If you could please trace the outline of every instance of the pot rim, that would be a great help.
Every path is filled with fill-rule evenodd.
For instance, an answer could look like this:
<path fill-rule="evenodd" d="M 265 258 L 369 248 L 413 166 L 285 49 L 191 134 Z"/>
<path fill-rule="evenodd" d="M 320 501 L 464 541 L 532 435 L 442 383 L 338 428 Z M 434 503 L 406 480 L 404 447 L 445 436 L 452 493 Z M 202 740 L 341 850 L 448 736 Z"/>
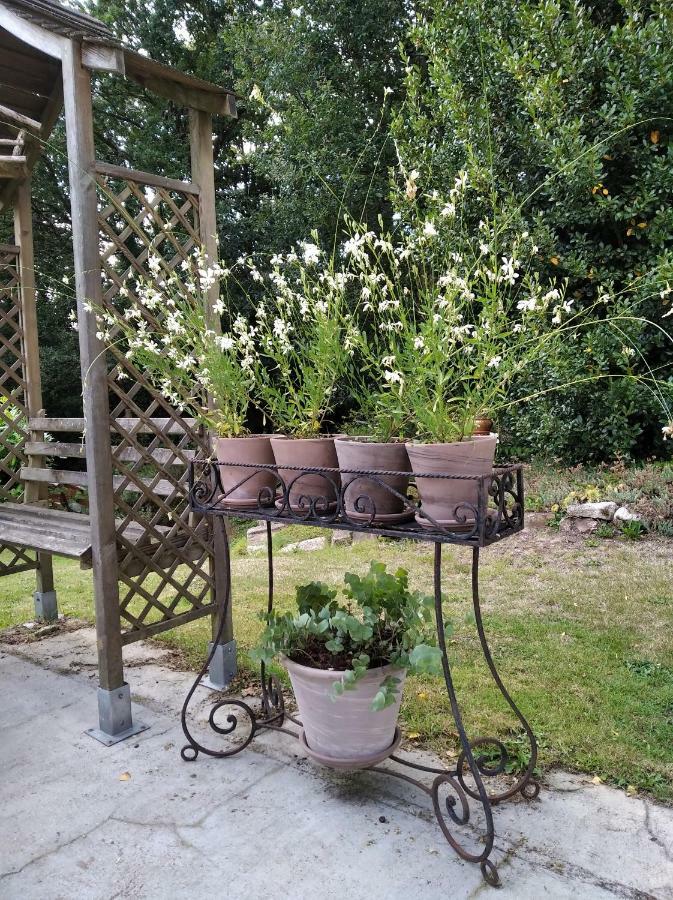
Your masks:
<path fill-rule="evenodd" d="M 498 439 L 499 435 L 497 432 L 489 432 L 489 434 L 480 435 L 474 434 L 469 438 L 460 441 L 440 442 L 427 442 L 408 440 L 408 446 L 413 448 L 432 447 L 440 447 L 463 446 L 472 443 L 493 439 Z"/>
<path fill-rule="evenodd" d="M 364 435 L 360 436 L 340 435 L 333 438 L 341 443 L 351 443 L 359 445 L 366 445 L 379 447 L 398 446 L 405 445 L 410 442 L 410 438 L 394 438 L 387 441 L 374 440 L 372 436 Z"/>
<path fill-rule="evenodd" d="M 213 435 L 213 439 L 219 441 L 241 440 L 252 439 L 269 439 L 276 437 L 285 437 L 281 434 L 257 433 L 250 433 L 234 436 Z"/>
<path fill-rule="evenodd" d="M 333 441 L 346 436 L 341 433 L 332 435 L 328 434 L 317 435 L 310 437 L 299 437 L 294 435 L 276 434 L 268 435 L 273 439 L 310 442 L 329 441 Z"/>
<path fill-rule="evenodd" d="M 346 670 L 334 669 L 324 669 L 303 665 L 292 660 L 284 654 L 280 652 L 279 656 L 281 663 L 288 671 L 293 668 L 299 670 L 308 671 L 312 673 L 316 673 L 318 677 L 327 679 L 343 675 Z M 393 671 L 406 672 L 406 670 L 402 667 L 390 663 L 383 666 L 371 668 L 366 670 L 366 674 L 375 673 L 380 673 Z"/>

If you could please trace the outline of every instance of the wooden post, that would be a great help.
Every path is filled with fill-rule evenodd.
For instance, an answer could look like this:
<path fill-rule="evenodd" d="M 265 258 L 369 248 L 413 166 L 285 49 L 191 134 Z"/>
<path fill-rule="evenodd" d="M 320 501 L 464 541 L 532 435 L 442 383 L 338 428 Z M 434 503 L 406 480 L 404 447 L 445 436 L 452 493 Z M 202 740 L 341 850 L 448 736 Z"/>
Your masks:
<path fill-rule="evenodd" d="M 204 111 L 190 108 L 190 141 L 192 180 L 199 188 L 199 232 L 202 244 L 209 259 L 214 262 L 218 260 L 218 251 L 214 172 L 212 115 Z M 225 602 L 228 589 L 228 574 L 224 563 L 225 555 L 224 542 L 228 540 L 227 525 L 224 517 L 215 516 L 211 518 L 213 531 L 213 559 L 211 567 L 215 580 L 214 612 L 212 618 L 212 633 L 215 640 L 221 606 Z M 236 652 L 233 629 L 232 611 L 230 602 L 218 650 L 211 665 L 210 680 L 213 686 L 225 686 L 236 672 Z M 218 333 L 221 327 L 219 315 L 215 311 L 214 306 L 219 297 L 219 286 L 216 282 L 210 289 L 206 298 L 205 314 L 209 327 Z"/>
<path fill-rule="evenodd" d="M 15 242 L 20 249 L 20 283 L 22 338 L 24 365 L 23 375 L 26 383 L 25 399 L 28 417 L 37 417 L 42 409 L 42 400 L 36 301 L 30 179 L 25 179 L 18 184 L 14 199 L 14 220 Z M 53 622 L 58 616 L 56 596 L 54 587 L 52 558 L 50 554 L 38 553 L 38 560 L 36 592 L 34 597 L 36 616 Z M 48 487 L 37 482 L 27 482 L 24 488 L 24 502 L 33 504 L 47 498 Z M 41 467 L 45 465 L 44 457 L 28 457 L 28 467 Z M 31 442 L 44 440 L 44 433 L 30 431 Z"/>
<path fill-rule="evenodd" d="M 96 337 L 97 327 L 95 314 L 87 310 L 88 304 L 101 305 L 102 293 L 96 182 L 93 174 L 95 157 L 90 73 L 82 67 L 80 45 L 73 40 L 63 52 L 62 67 L 68 156 L 81 369 L 83 389 L 86 452 L 92 546 L 92 559 L 99 671 L 98 705 L 100 729 L 88 729 L 91 735 L 109 745 L 135 732 L 131 718 L 130 688 L 124 683 L 118 582 L 118 564 L 116 542 L 107 368 L 104 344 Z"/>

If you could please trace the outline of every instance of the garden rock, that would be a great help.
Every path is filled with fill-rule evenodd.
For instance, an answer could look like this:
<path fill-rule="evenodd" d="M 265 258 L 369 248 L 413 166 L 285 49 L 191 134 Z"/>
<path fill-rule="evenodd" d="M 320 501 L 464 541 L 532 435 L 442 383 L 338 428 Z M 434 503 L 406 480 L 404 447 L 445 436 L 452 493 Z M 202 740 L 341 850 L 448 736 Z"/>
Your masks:
<path fill-rule="evenodd" d="M 615 502 L 609 501 L 598 502 L 577 504 L 570 505 L 567 510 L 567 517 L 578 519 L 593 519 L 607 521 L 612 521 L 614 515 L 617 510 L 618 506 Z"/>
<path fill-rule="evenodd" d="M 279 550 L 281 553 L 302 552 L 306 552 L 325 549 L 327 542 L 324 536 L 314 538 L 288 544 Z"/>
<path fill-rule="evenodd" d="M 334 531 L 332 534 L 332 538 L 331 543 L 334 545 L 348 545 L 352 543 L 352 533 L 347 531 Z"/>
<path fill-rule="evenodd" d="M 602 520 L 590 518 L 576 518 L 569 515 L 559 523 L 559 531 L 563 533 L 581 535 L 591 534 L 597 530 Z"/>
<path fill-rule="evenodd" d="M 266 523 L 249 528 L 247 531 L 247 545 L 249 550 L 262 548 L 266 546 L 266 538 L 267 532 Z M 271 524 L 271 530 L 273 534 L 286 526 L 285 523 L 279 523 L 275 522 Z"/>
<path fill-rule="evenodd" d="M 626 507 L 623 506 L 618 508 L 614 514 L 613 521 L 616 524 L 621 525 L 633 521 L 640 521 L 640 517 L 636 514 L 629 511 Z"/>

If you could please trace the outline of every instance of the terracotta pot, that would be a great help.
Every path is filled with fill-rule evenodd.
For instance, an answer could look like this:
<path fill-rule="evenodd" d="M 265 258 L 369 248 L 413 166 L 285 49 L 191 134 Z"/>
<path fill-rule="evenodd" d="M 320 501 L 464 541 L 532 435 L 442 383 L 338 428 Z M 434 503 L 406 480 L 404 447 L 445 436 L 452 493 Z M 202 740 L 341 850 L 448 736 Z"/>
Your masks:
<path fill-rule="evenodd" d="M 251 469 L 241 468 L 234 466 L 220 465 L 219 469 L 222 486 L 226 495 L 224 499 L 220 501 L 222 506 L 242 509 L 273 504 L 278 484 L 275 471 L 263 472 L 255 472 Z M 235 438 L 214 438 L 214 448 L 218 463 L 227 463 L 274 464 L 275 460 L 271 446 L 271 435 L 249 435 Z"/>
<path fill-rule="evenodd" d="M 339 472 L 321 474 L 283 468 L 285 466 L 321 467 L 338 469 L 338 462 L 334 445 L 334 437 L 298 438 L 282 437 L 271 437 L 271 444 L 279 475 L 289 489 L 289 503 L 293 512 L 308 513 L 310 507 L 315 513 L 322 514 L 334 508 L 340 484 Z"/>
<path fill-rule="evenodd" d="M 492 432 L 493 420 L 486 416 L 480 416 L 475 419 L 475 427 L 473 432 L 473 436 L 488 436 Z"/>
<path fill-rule="evenodd" d="M 340 680 L 344 672 L 307 667 L 282 657 L 281 661 L 289 673 L 298 707 L 307 746 L 316 756 L 348 763 L 351 768 L 365 767 L 372 764 L 371 760 L 385 758 L 386 751 L 393 752 L 396 735 L 396 728 L 406 671 L 390 665 L 370 670 L 357 682 L 356 687 L 335 700 L 330 695 L 332 684 Z M 379 711 L 372 711 L 371 703 L 383 680 L 390 675 L 400 679 L 395 703 Z"/>
<path fill-rule="evenodd" d="M 408 443 L 407 448 L 413 472 L 441 473 L 453 475 L 484 475 L 492 472 L 497 440 L 495 433 L 458 442 L 439 444 Z M 424 515 L 423 511 L 441 525 L 448 527 L 470 527 L 475 521 L 475 510 L 478 504 L 479 486 L 478 481 L 424 478 L 415 478 L 421 502 L 421 512 L 416 515 L 417 522 L 424 527 L 435 527 Z"/>
<path fill-rule="evenodd" d="M 413 517 L 413 511 L 405 508 L 405 503 L 376 481 L 365 477 L 342 472 L 343 497 L 346 515 L 356 521 L 393 524 Z M 381 443 L 357 438 L 341 437 L 334 442 L 340 469 L 411 471 L 405 442 Z M 405 497 L 410 479 L 404 476 L 380 476 L 380 481 Z"/>

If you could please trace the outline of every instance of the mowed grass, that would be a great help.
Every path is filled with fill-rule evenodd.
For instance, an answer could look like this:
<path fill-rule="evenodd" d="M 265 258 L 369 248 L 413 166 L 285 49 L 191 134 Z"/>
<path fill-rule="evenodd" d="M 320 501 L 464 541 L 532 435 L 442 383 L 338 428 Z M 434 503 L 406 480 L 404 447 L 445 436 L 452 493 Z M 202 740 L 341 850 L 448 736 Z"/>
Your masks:
<path fill-rule="evenodd" d="M 494 657 L 504 681 L 538 735 L 541 745 L 540 768 L 559 766 L 589 773 L 626 788 L 629 784 L 662 800 L 673 801 L 673 543 L 667 540 L 574 542 L 547 530 L 528 532 L 481 552 L 481 591 L 485 625 Z M 497 735 L 515 752 L 524 752 L 521 731 L 493 683 L 480 653 L 470 598 L 470 550 L 445 546 L 443 553 L 445 616 L 454 624 L 449 649 L 454 678 L 469 735 Z M 432 547 L 408 542 L 369 541 L 307 553 L 275 553 L 276 605 L 290 609 L 295 585 L 318 579 L 338 587 L 345 571 L 364 572 L 372 558 L 409 569 L 412 585 L 429 592 L 432 588 Z M 407 681 L 401 724 L 412 743 L 455 758 L 457 739 L 443 682 L 428 676 Z M 234 620 L 242 670 L 252 671 L 244 650 L 253 645 L 262 626 L 257 614 L 266 604 L 266 554 L 246 555 L 239 530 L 233 541 Z M 91 576 L 69 561 L 57 560 L 55 566 L 61 612 L 92 620 Z M 28 573 L 0 579 L 0 628 L 32 618 L 33 574 Z M 196 668 L 202 661 L 209 635 L 209 622 L 204 618 L 158 638 L 183 652 L 186 662 Z M 275 547 L 325 531 L 303 529 L 283 531 L 273 539 Z"/>

